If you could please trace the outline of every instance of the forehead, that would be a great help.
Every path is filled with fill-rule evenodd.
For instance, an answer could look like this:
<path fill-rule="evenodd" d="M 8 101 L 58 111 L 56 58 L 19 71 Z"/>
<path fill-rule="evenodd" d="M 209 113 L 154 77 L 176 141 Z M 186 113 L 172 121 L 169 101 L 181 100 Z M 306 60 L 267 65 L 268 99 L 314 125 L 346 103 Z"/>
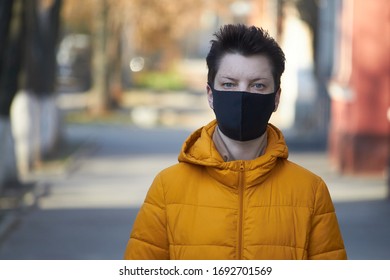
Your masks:
<path fill-rule="evenodd" d="M 227 75 L 233 78 L 272 78 L 272 68 L 269 60 L 266 56 L 262 55 L 258 55 L 244 56 L 240 54 L 233 53 L 227 53 L 221 58 L 216 76 L 216 78 Z"/>

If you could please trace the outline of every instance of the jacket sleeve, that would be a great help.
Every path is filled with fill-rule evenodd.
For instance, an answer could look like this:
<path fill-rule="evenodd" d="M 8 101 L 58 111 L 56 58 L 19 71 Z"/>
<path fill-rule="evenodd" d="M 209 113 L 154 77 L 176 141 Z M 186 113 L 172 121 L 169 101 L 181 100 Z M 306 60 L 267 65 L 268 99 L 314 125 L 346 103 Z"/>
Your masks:
<path fill-rule="evenodd" d="M 336 215 L 334 206 L 327 187 L 321 179 L 316 190 L 315 195 L 314 211 L 312 221 L 312 226 L 310 236 L 308 251 L 308 259 L 318 260 L 322 259 L 337 260 L 347 259 L 347 255 Z"/>
<path fill-rule="evenodd" d="M 158 260 L 169 259 L 169 249 L 166 226 L 166 217 L 164 197 L 163 188 L 160 175 L 158 175 L 153 182 L 148 192 L 143 205 L 142 205 L 134 223 L 132 231 L 124 255 L 124 259 L 133 260 Z"/>

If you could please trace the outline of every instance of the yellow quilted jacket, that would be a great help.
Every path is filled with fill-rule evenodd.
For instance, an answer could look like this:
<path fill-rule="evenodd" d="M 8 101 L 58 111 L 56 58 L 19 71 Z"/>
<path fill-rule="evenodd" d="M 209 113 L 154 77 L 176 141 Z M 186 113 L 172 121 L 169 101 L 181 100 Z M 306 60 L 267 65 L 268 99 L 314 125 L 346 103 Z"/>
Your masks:
<path fill-rule="evenodd" d="M 224 162 L 213 144 L 212 137 L 216 125 L 215 121 L 194 132 L 185 142 L 179 156 L 179 163 L 164 170 L 157 175 L 137 216 L 125 253 L 125 259 L 204 259 L 339 259 L 347 258 L 334 207 L 327 188 L 322 179 L 305 169 L 287 160 L 288 150 L 281 132 L 273 125 L 268 126 L 268 145 L 265 154 L 253 160 Z"/>

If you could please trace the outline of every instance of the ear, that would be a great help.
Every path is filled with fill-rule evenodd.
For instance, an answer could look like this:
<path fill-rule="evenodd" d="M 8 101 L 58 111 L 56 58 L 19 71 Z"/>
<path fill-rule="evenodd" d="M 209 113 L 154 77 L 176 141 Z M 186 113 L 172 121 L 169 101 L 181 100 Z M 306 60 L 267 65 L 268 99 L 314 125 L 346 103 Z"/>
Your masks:
<path fill-rule="evenodd" d="M 215 109 L 213 107 L 213 98 L 212 91 L 209 85 L 207 83 L 207 97 L 209 105 L 211 109 Z"/>
<path fill-rule="evenodd" d="M 280 89 L 276 92 L 275 99 L 275 107 L 274 112 L 275 112 L 277 111 L 280 100 L 281 92 L 281 88 L 278 88 Z"/>

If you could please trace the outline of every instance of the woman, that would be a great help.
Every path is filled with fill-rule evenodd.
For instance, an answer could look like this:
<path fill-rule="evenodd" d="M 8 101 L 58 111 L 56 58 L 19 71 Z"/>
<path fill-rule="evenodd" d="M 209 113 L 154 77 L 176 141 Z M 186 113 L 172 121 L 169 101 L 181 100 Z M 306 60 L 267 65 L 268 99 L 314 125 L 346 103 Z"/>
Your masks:
<path fill-rule="evenodd" d="M 324 259 L 346 259 L 346 254 L 334 207 L 327 188 L 321 178 L 288 160 L 288 150 L 282 133 L 274 126 L 268 123 L 271 113 L 277 110 L 281 94 L 280 79 L 284 69 L 285 58 L 283 52 L 275 41 L 263 29 L 241 25 L 225 25 L 216 34 L 207 57 L 208 73 L 207 95 L 210 106 L 215 112 L 216 120 L 197 130 L 185 141 L 179 156 L 179 163 L 162 171 L 157 175 L 137 216 L 125 253 L 125 259 Z"/>

